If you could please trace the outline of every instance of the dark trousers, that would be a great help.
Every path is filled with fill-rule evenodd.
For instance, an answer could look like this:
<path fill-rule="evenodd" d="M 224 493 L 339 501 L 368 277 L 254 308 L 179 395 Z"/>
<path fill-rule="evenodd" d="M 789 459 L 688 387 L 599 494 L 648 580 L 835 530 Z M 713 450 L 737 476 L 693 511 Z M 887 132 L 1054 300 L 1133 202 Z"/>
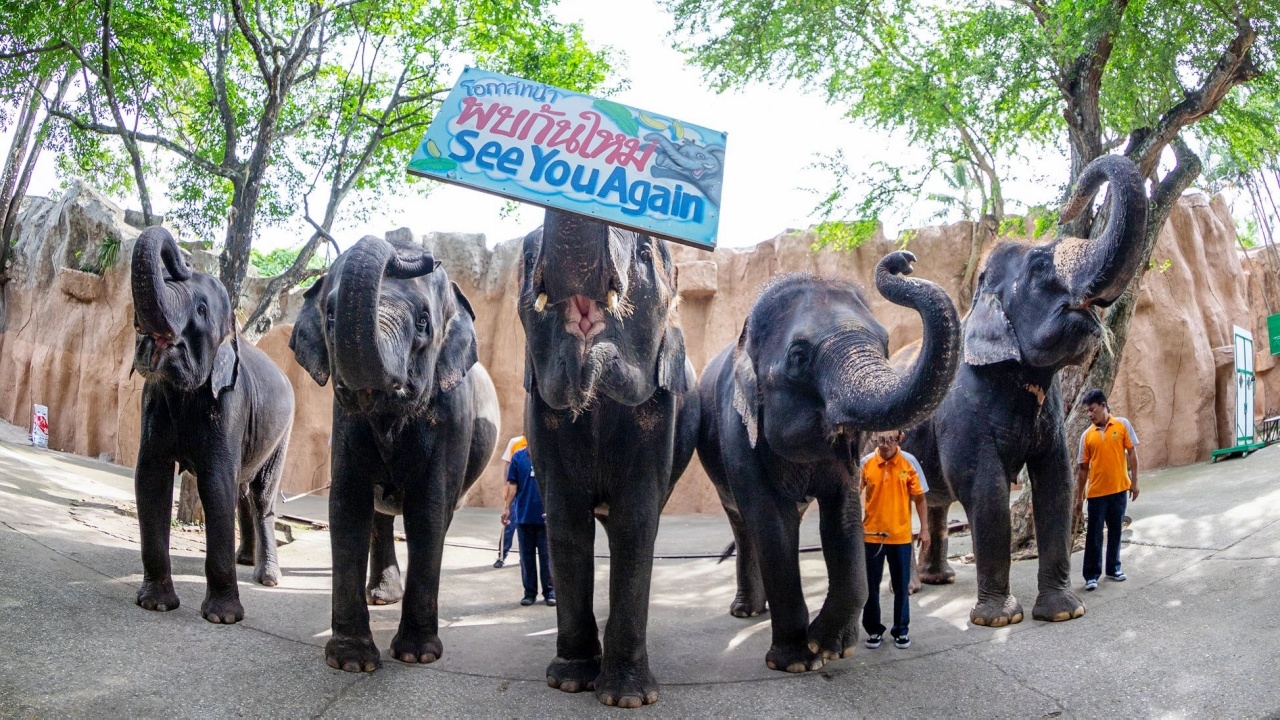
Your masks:
<path fill-rule="evenodd" d="M 511 550 L 513 537 L 517 526 L 513 523 L 508 523 L 504 528 L 502 539 L 502 543 L 498 551 L 499 559 L 505 561 L 510 550 Z"/>
<path fill-rule="evenodd" d="M 518 532 L 520 560 L 525 597 L 537 597 L 537 582 L 540 576 L 544 598 L 554 598 L 555 594 L 552 579 L 546 529 L 545 524 L 519 524 L 517 528 Z"/>
<path fill-rule="evenodd" d="M 864 545 L 867 566 L 868 598 L 863 611 L 862 622 L 864 630 L 870 635 L 883 635 L 886 627 L 881 623 L 880 588 L 884 565 L 887 559 L 894 598 L 894 611 L 891 635 L 895 638 L 908 634 L 909 618 L 909 591 L 911 544 L 884 544 L 868 542 Z"/>
<path fill-rule="evenodd" d="M 1102 573 L 1103 526 L 1105 522 L 1106 530 L 1106 575 L 1113 576 L 1121 572 L 1120 549 L 1123 518 L 1127 506 L 1128 490 L 1116 493 L 1088 499 L 1086 539 L 1083 566 L 1083 573 L 1085 581 L 1098 579 Z"/>

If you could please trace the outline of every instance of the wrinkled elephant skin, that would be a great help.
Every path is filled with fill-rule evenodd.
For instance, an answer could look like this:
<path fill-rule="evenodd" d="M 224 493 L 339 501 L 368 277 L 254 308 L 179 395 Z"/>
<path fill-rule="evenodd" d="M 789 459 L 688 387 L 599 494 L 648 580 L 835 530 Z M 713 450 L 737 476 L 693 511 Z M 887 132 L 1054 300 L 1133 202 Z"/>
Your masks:
<path fill-rule="evenodd" d="M 1011 528 L 1008 489 L 1025 465 L 1034 491 L 1033 515 L 1039 555 L 1039 595 L 1031 614 L 1038 620 L 1059 621 L 1082 617 L 1086 608 L 1069 586 L 1071 502 L 1074 481 L 1064 430 L 1064 410 L 1057 374 L 1062 367 L 1082 362 L 1099 345 L 1103 330 L 1095 307 L 1106 307 L 1118 299 L 1134 275 L 1141 258 L 1147 208 L 1142 178 L 1134 164 L 1120 156 L 1103 156 L 1087 166 L 1062 214 L 1064 223 L 1088 207 L 1102 182 L 1110 182 L 1109 215 L 1105 229 L 1094 240 L 1064 237 L 1040 246 L 1005 241 L 993 248 L 980 275 L 972 309 L 963 322 L 963 363 L 946 398 L 932 418 L 909 431 L 903 447 L 917 456 L 929 481 L 931 549 L 919 562 L 922 582 L 953 583 L 955 574 L 947 563 L 946 520 L 949 505 L 958 498 L 969 516 L 980 591 L 970 621 L 993 628 L 1022 621 L 1024 612 L 1009 586 Z"/>
<path fill-rule="evenodd" d="M 137 337 L 133 369 L 147 379 L 143 388 L 141 440 L 134 478 L 145 576 L 136 603 L 148 610 L 168 611 L 180 606 L 171 575 L 169 544 L 175 466 L 194 472 L 206 519 L 206 596 L 200 612 L 208 622 L 231 624 L 243 619 L 235 572 L 236 561 L 254 565 L 254 581 L 275 587 L 281 578 L 277 559 L 274 510 L 292 422 L 294 403 L 292 388 L 285 376 L 263 352 L 239 340 L 228 295 L 219 279 L 189 269 L 172 235 L 160 226 L 144 229 L 135 244 L 131 267 Z M 234 545 L 238 502 L 242 541 L 239 553 Z"/>
<path fill-rule="evenodd" d="M 404 603 L 399 628 L 391 644 L 391 656 L 406 663 L 431 663 L 441 658 L 444 648 L 438 633 L 438 596 L 444 537 L 458 502 L 482 472 L 495 448 L 500 422 L 496 391 L 484 367 L 477 362 L 474 315 L 467 299 L 421 246 L 367 236 L 337 258 L 327 274 L 308 290 L 290 341 L 296 359 L 320 385 L 334 381 L 334 396 L 329 509 L 333 571 L 332 635 L 324 651 L 329 666 L 351 672 L 374 671 L 382 660 L 371 633 L 367 604 Z M 394 515 L 403 514 L 409 561 L 402 585 L 394 547 Z"/>
<path fill-rule="evenodd" d="M 858 614 L 868 596 L 857 451 L 863 432 L 892 429 L 917 422 L 934 410 L 945 394 L 958 364 L 959 324 L 954 306 L 940 286 L 900 276 L 911 271 L 912 254 L 898 251 L 885 257 L 877 267 L 876 286 L 886 298 L 919 311 L 925 327 L 920 357 L 902 372 L 890 367 L 887 356 L 888 334 L 873 316 L 861 291 L 851 283 L 805 275 L 784 276 L 766 287 L 747 318 L 738 343 L 725 348 L 705 369 L 699 385 L 701 412 L 698 453 L 723 502 L 734 534 L 738 559 L 738 591 L 729 611 L 737 617 L 755 616 L 769 606 L 773 636 L 765 663 L 772 669 L 790 672 L 815 671 L 827 660 L 849 656 L 858 638 Z M 810 623 L 801 582 L 799 559 L 799 525 L 803 511 L 814 498 L 818 503 L 822 544 L 830 588 L 819 615 Z"/>

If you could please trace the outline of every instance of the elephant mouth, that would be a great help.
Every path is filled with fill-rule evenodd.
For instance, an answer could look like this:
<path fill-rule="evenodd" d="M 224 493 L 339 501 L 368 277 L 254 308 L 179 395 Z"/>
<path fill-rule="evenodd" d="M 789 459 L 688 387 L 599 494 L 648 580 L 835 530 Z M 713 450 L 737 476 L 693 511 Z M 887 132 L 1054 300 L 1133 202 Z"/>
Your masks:
<path fill-rule="evenodd" d="M 417 416 L 424 407 L 423 398 L 410 387 L 403 387 L 392 391 L 368 389 L 353 390 L 340 382 L 335 385 L 340 404 L 349 411 L 369 417 L 385 415 L 398 416 L 409 418 Z"/>
<path fill-rule="evenodd" d="M 565 332 L 578 339 L 583 349 L 590 345 L 598 335 L 606 329 L 605 312 L 600 303 L 586 296 L 578 294 L 571 297 L 566 304 L 564 315 L 565 320 L 564 327 Z"/>

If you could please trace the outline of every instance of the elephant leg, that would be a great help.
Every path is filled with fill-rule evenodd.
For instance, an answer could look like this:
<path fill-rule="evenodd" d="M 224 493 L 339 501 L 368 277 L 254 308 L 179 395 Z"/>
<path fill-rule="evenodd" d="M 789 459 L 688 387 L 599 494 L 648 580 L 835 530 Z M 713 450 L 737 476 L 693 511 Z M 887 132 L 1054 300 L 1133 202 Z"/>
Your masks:
<path fill-rule="evenodd" d="M 858 616 L 867 600 L 868 593 L 861 508 L 858 496 L 842 486 L 835 498 L 819 498 L 820 535 L 828 577 L 828 592 L 821 610 L 809 627 L 810 650 L 821 654 L 823 659 L 845 658 L 852 654 L 858 638 Z"/>
<path fill-rule="evenodd" d="M 609 520 L 606 526 L 611 555 L 610 589 L 610 610 L 604 633 L 604 649 L 600 672 L 595 682 L 596 698 L 606 705 L 633 708 L 656 702 L 659 694 L 658 684 L 651 671 L 647 651 L 647 624 L 654 549 L 659 518 L 667 484 L 663 478 L 641 478 L 628 491 L 628 495 L 620 501 L 611 504 Z"/>
<path fill-rule="evenodd" d="M 143 581 L 137 592 L 136 603 L 145 609 L 165 612 L 179 607 L 179 600 L 172 582 L 169 546 L 174 487 L 174 461 L 170 459 L 158 459 L 144 449 L 137 463 L 135 474 L 135 490 L 141 539 L 141 551 L 144 570 Z"/>
<path fill-rule="evenodd" d="M 375 512 L 369 552 L 369 564 L 368 579 L 365 592 L 367 605 L 390 605 L 400 602 L 404 595 L 404 590 L 394 544 L 394 515 Z"/>
<path fill-rule="evenodd" d="M 240 466 L 238 458 L 226 453 L 210 453 L 219 459 L 219 466 L 206 465 L 197 469 L 197 486 L 206 517 L 206 547 L 205 568 L 207 592 L 201 607 L 201 615 L 211 623 L 232 624 L 244 619 L 244 610 L 239 598 L 235 559 L 236 551 L 235 526 L 240 490 L 235 471 Z"/>
<path fill-rule="evenodd" d="M 329 496 L 329 513 L 333 579 L 332 600 L 332 636 L 325 646 L 325 661 L 331 667 L 349 672 L 371 672 L 381 665 L 380 652 L 374 643 L 369 623 L 369 614 L 364 599 L 364 575 L 373 519 L 373 483 L 356 458 L 347 457 L 351 450 L 349 443 L 340 440 L 338 422 L 335 418 L 335 438 L 332 461 L 334 479 Z"/>
<path fill-rule="evenodd" d="M 408 548 L 408 562 L 405 575 L 405 587 L 400 625 L 391 645 L 392 656 L 406 663 L 431 663 L 443 656 L 443 645 L 438 634 L 438 606 L 440 575 L 445 535 L 450 519 L 452 503 L 444 498 L 446 483 L 442 472 L 436 471 L 416 482 L 406 483 L 404 503 L 404 523 Z"/>
<path fill-rule="evenodd" d="M 1033 619 L 1057 622 L 1078 618 L 1085 614 L 1085 603 L 1070 589 L 1069 580 L 1070 566 L 1073 480 L 1071 476 L 1068 454 L 1064 446 L 1033 458 L 1027 463 L 1033 495 L 1032 505 L 1039 559 L 1038 584 L 1038 596 L 1033 609 Z"/>
<path fill-rule="evenodd" d="M 929 550 L 919 558 L 918 576 L 920 581 L 926 584 L 937 585 L 954 583 L 956 575 L 948 560 L 948 515 L 950 503 L 944 505 L 928 505 L 928 512 L 930 543 Z"/>
<path fill-rule="evenodd" d="M 969 518 L 978 578 L 978 602 L 971 611 L 970 618 L 975 625 L 997 627 L 1018 623 L 1023 619 L 1023 610 L 1016 598 L 1010 592 L 1009 577 L 1011 560 L 1010 555 L 1011 534 L 1008 483 L 995 458 L 985 463 L 979 459 L 973 466 L 974 476 L 963 483 L 959 498 Z"/>
<path fill-rule="evenodd" d="M 557 654 L 547 668 L 546 675 L 549 686 L 571 693 L 594 689 L 600 670 L 602 651 L 593 610 L 595 521 L 590 499 L 581 487 L 561 479 L 547 477 L 540 480 L 546 507 L 548 539 L 557 597 Z"/>
<path fill-rule="evenodd" d="M 745 522 L 739 510 L 735 507 L 731 509 L 725 506 L 734 539 L 736 550 L 736 573 L 737 591 L 730 608 L 730 614 L 738 618 L 756 617 L 766 610 L 766 599 L 755 547 L 745 528 Z"/>
<path fill-rule="evenodd" d="M 251 496 L 252 492 L 247 484 L 241 487 L 237 502 L 237 513 L 240 541 L 236 556 L 237 565 L 251 566 L 255 565 L 256 545 L 256 524 L 254 517 L 253 502 Z"/>
<path fill-rule="evenodd" d="M 767 491 L 764 479 L 756 476 L 753 488 L 744 487 L 744 493 L 735 492 L 757 555 L 771 616 L 772 642 L 766 657 L 766 665 L 771 669 L 795 673 L 819 669 L 825 663 L 821 656 L 809 647 L 808 612 L 803 593 L 799 563 L 799 531 L 800 515 L 793 500 L 777 497 Z"/>
<path fill-rule="evenodd" d="M 274 507 L 278 496 L 288 438 L 286 437 L 261 469 L 249 486 L 256 524 L 256 543 L 254 581 L 269 588 L 279 584 L 281 577 L 278 559 L 278 547 L 275 535 L 276 516 Z"/>

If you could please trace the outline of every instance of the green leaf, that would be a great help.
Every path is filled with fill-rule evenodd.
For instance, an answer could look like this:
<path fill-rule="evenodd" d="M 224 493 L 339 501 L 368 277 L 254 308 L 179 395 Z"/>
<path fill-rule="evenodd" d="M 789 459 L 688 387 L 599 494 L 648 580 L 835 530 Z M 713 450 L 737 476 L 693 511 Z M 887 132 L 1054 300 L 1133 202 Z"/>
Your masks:
<path fill-rule="evenodd" d="M 625 106 L 608 100 L 596 99 L 593 104 L 602 114 L 610 118 L 624 134 L 635 137 L 639 136 L 639 125 L 637 120 Z"/>

